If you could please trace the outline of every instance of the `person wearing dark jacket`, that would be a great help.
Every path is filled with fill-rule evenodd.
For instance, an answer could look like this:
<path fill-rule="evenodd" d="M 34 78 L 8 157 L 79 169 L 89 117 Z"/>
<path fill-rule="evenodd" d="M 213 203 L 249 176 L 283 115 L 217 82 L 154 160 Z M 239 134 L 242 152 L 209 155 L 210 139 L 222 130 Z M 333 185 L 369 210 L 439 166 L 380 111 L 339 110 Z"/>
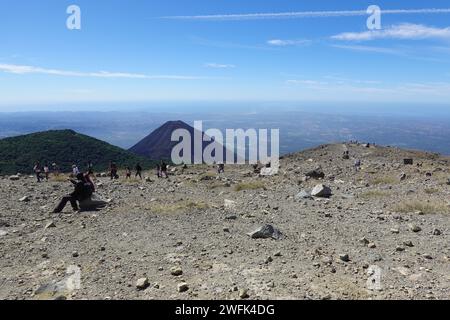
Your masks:
<path fill-rule="evenodd" d="M 135 177 L 136 178 L 139 176 L 142 181 L 142 168 L 140 164 L 138 163 L 135 168 L 136 172 Z"/>
<path fill-rule="evenodd" d="M 70 202 L 72 207 L 74 211 L 78 211 L 78 205 L 77 201 L 82 201 L 87 199 L 93 194 L 93 189 L 91 183 L 85 179 L 85 176 L 80 172 L 76 177 L 78 181 L 70 180 L 74 187 L 74 191 L 70 194 L 62 198 L 61 202 L 59 204 L 52 213 L 60 213 L 65 207 L 68 201 Z"/>

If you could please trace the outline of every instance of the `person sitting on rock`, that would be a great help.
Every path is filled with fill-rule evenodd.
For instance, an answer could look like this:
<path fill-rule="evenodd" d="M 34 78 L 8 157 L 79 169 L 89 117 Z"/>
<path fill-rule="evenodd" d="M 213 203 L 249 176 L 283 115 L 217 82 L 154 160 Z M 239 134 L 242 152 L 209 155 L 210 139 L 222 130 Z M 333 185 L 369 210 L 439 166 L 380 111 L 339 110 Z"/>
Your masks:
<path fill-rule="evenodd" d="M 70 181 L 75 187 L 74 191 L 70 194 L 62 198 L 61 202 L 58 205 L 52 213 L 61 213 L 65 207 L 68 201 L 70 202 L 72 207 L 74 211 L 79 211 L 78 205 L 77 201 L 81 202 L 91 197 L 93 193 L 93 188 L 91 182 L 88 182 L 83 174 L 79 173 L 76 177 L 77 181 L 71 179 Z"/>

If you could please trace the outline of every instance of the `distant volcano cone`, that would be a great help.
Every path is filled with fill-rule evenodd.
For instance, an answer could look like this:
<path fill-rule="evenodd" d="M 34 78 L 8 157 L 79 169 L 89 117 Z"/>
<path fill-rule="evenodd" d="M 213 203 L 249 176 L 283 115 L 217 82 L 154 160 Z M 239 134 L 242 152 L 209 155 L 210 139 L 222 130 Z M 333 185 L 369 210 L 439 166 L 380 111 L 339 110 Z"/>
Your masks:
<path fill-rule="evenodd" d="M 166 159 L 167 160 L 171 159 L 172 149 L 181 141 L 171 141 L 172 135 L 173 132 L 178 129 L 185 129 L 191 134 L 191 153 L 190 158 L 192 164 L 194 161 L 194 133 L 196 129 L 182 121 L 169 121 L 154 131 L 131 148 L 128 150 L 134 153 L 152 160 Z M 202 155 L 204 150 L 211 142 L 202 142 Z M 202 138 L 206 135 L 203 131 L 201 134 Z M 224 158 L 226 154 L 225 146 L 224 149 Z"/>

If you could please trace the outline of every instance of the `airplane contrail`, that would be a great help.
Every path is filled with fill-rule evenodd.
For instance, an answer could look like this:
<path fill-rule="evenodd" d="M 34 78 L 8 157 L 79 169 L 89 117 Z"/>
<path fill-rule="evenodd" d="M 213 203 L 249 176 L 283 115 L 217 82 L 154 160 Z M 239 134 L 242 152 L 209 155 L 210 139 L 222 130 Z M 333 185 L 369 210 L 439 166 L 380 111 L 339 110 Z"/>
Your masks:
<path fill-rule="evenodd" d="M 270 13 L 259 13 L 237 14 L 198 15 L 182 16 L 166 16 L 161 18 L 165 19 L 188 20 L 208 20 L 212 21 L 219 20 L 248 20 L 271 19 L 287 19 L 310 18 L 341 17 L 360 16 L 364 16 L 368 14 L 366 10 L 346 10 L 342 11 L 310 11 L 292 12 Z M 450 8 L 444 8 L 440 9 L 432 8 L 428 8 L 424 9 L 403 9 L 381 10 L 381 14 L 441 14 L 450 13 Z"/>

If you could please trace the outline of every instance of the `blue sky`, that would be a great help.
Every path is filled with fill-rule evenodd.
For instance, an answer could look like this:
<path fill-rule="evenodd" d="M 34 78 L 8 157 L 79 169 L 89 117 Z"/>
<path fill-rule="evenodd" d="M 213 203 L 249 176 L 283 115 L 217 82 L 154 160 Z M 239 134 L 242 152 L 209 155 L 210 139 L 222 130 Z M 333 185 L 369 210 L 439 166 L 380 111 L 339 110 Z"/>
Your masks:
<path fill-rule="evenodd" d="M 153 0 L 90 0 L 42 0 L 38 1 L 0 0 L 0 111 L 68 105 L 74 108 L 88 103 L 121 104 L 172 102 L 231 102 L 263 101 L 333 103 L 340 106 L 349 103 L 419 103 L 449 106 L 450 97 L 450 3 L 443 1 L 289 1 L 277 0 L 256 1 L 244 0 Z M 365 11 L 369 5 L 378 5 L 383 9 L 381 30 L 369 31 L 366 26 L 367 14 L 354 14 L 347 11 Z M 66 29 L 67 7 L 73 3 L 81 8 L 81 30 Z"/>

